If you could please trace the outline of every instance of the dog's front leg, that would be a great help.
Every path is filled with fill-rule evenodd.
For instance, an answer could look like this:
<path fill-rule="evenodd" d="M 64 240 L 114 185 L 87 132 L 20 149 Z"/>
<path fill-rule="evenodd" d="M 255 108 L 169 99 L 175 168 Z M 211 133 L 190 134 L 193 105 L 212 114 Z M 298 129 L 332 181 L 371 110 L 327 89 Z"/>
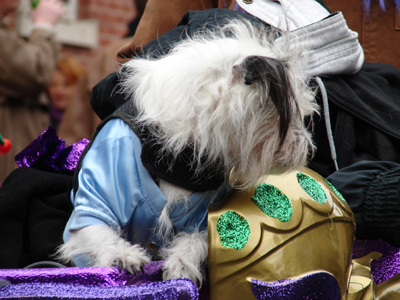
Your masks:
<path fill-rule="evenodd" d="M 106 225 L 92 225 L 73 232 L 68 241 L 59 248 L 57 254 L 60 260 L 64 262 L 72 262 L 80 257 L 85 259 L 89 265 L 97 267 L 111 267 L 116 266 L 120 269 L 124 268 L 131 273 L 135 273 L 146 264 L 150 261 L 150 257 L 143 248 L 138 245 L 133 245 L 121 237 L 121 235 Z"/>
<path fill-rule="evenodd" d="M 165 262 L 163 268 L 163 279 L 165 280 L 184 277 L 188 278 L 200 285 L 202 284 L 204 268 L 204 264 L 206 263 L 208 254 L 208 238 L 207 231 L 198 232 L 188 233 L 183 232 L 174 237 L 173 241 L 171 243 L 161 250 L 161 255 Z"/>

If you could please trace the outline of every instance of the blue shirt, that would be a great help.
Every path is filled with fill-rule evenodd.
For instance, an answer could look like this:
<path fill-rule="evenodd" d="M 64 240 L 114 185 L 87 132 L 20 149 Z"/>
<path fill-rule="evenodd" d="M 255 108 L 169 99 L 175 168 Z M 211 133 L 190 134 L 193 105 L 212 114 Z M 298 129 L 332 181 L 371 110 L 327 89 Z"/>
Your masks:
<path fill-rule="evenodd" d="M 82 166 L 78 174 L 79 186 L 75 196 L 71 193 L 71 200 L 74 206 L 73 212 L 66 226 L 64 233 L 64 242 L 68 241 L 72 230 L 77 230 L 92 225 L 108 225 L 115 229 L 121 228 L 126 232 L 129 239 L 132 243 L 140 243 L 145 249 L 150 241 L 161 247 L 165 241 L 158 239 L 155 233 L 159 216 L 166 203 L 166 198 L 142 163 L 140 158 L 141 150 L 140 140 L 130 127 L 120 119 L 111 119 L 104 126 L 97 135 L 90 149 L 82 161 Z M 218 202 L 227 191 L 227 184 L 224 184 L 217 190 L 191 194 L 189 201 L 183 201 L 171 204 L 170 217 L 176 232 L 184 231 L 189 232 L 196 230 L 205 230 L 207 226 L 207 218 L 208 204 Z"/>

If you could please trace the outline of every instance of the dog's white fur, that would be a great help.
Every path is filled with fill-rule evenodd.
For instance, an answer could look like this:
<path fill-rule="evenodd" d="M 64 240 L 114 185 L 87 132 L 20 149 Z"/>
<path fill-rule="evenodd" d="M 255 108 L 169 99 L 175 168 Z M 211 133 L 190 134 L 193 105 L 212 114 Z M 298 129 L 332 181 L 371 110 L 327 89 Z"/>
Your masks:
<path fill-rule="evenodd" d="M 189 198 L 192 193 L 192 191 L 187 190 L 172 184 L 163 180 L 158 179 L 158 186 L 165 196 L 167 200 L 167 202 L 162 211 L 158 220 L 157 235 L 160 239 L 164 240 L 171 236 L 173 229 L 173 225 L 169 217 L 169 211 L 171 204 L 176 202 L 185 201 Z"/>
<path fill-rule="evenodd" d="M 310 117 L 317 109 L 314 99 L 314 93 L 307 85 L 307 79 L 304 74 L 304 61 L 300 54 L 289 51 L 289 45 L 277 47 L 274 43 L 275 35 L 254 27 L 244 21 L 235 21 L 222 28 L 200 32 L 195 37 L 186 39 L 174 46 L 171 52 L 160 59 L 136 58 L 125 64 L 126 75 L 123 90 L 130 95 L 141 113 L 136 121 L 159 129 L 154 132 L 167 150 L 178 155 L 186 145 L 193 145 L 196 154 L 194 166 L 199 171 L 204 170 L 199 158 L 206 157 L 208 163 L 222 163 L 226 176 L 234 166 L 239 189 L 253 186 L 261 175 L 265 175 L 273 168 L 286 170 L 305 164 L 309 153 L 313 151 L 311 136 L 304 124 L 306 117 Z M 84 228 L 73 233 L 69 241 L 61 247 L 59 253 L 61 258 L 71 261 L 74 255 L 86 253 L 95 266 L 112 266 L 120 263 L 131 272 L 150 261 L 149 255 L 137 245 L 131 245 L 112 229 L 97 225 Z M 282 142 L 279 135 L 279 116 L 275 107 L 268 95 L 268 87 L 261 87 L 257 84 L 244 84 L 241 64 L 248 56 L 262 56 L 285 62 L 292 91 L 291 119 L 286 136 Z M 201 266 L 207 259 L 207 234 L 196 232 L 192 234 L 180 233 L 160 252 L 165 260 L 164 279 L 187 277 L 197 282 L 202 283 Z M 191 192 L 161 181 L 159 185 L 168 200 L 159 220 L 159 231 L 169 237 L 172 227 L 168 215 L 169 205 L 174 202 L 187 200 Z"/>
<path fill-rule="evenodd" d="M 125 88 L 141 112 L 140 122 L 161 128 L 162 132 L 158 139 L 163 141 L 166 149 L 177 154 L 188 144 L 194 145 L 199 163 L 201 156 L 206 155 L 209 163 L 218 160 L 222 161 L 227 174 L 235 165 L 235 171 L 241 175 L 243 188 L 252 186 L 257 179 L 273 167 L 286 169 L 303 165 L 312 146 L 311 135 L 303 125 L 304 117 L 310 115 L 316 110 L 313 91 L 308 87 L 304 72 L 305 60 L 300 58 L 300 53 L 290 52 L 288 44 L 280 47 L 275 45 L 270 34 L 241 22 L 233 22 L 220 30 L 200 33 L 192 39 L 187 39 L 175 46 L 170 54 L 159 61 L 145 58 L 132 60 L 126 64 L 128 71 Z M 279 119 L 273 104 L 270 100 L 266 107 L 259 94 L 264 91 L 256 85 L 249 86 L 244 84 L 234 69 L 247 57 L 252 55 L 265 56 L 288 62 L 290 70 L 288 73 L 299 110 L 292 106 L 294 116 L 284 147 L 279 151 L 279 155 L 274 155 L 278 148 L 279 142 L 277 126 Z M 226 37 L 229 31 L 234 31 L 234 37 Z"/>

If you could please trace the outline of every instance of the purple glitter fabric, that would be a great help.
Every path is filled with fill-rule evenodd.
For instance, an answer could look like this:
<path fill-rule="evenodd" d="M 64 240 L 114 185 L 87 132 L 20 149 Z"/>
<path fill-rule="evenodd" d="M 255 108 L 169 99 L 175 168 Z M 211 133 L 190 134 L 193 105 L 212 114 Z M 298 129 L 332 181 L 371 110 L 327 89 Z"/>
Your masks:
<path fill-rule="evenodd" d="M 1 298 L 14 299 L 28 298 L 35 299 L 106 299 L 121 299 L 144 300 L 191 300 L 198 299 L 198 293 L 197 288 L 193 282 L 187 279 L 175 279 L 167 281 L 150 283 L 136 286 L 102 287 L 96 286 L 74 285 L 65 284 L 47 283 L 38 284 L 30 283 L 12 285 L 8 285 L 4 287 L 0 288 L 0 294 Z"/>
<path fill-rule="evenodd" d="M 185 299 L 189 300 L 202 299 L 209 299 L 208 289 L 200 292 L 192 281 L 185 279 L 162 281 L 162 271 L 163 261 L 154 261 L 145 266 L 144 273 L 138 271 L 138 276 L 130 274 L 124 270 L 120 272 L 114 268 L 53 268 L 31 269 L 0 269 L 0 298 L 17 299 L 21 298 L 36 299 L 40 298 L 63 299 L 149 299 L 160 300 Z M 257 299 L 298 299 L 305 300 L 328 299 L 340 299 L 340 291 L 337 281 L 332 275 L 322 272 L 318 272 L 296 279 L 286 279 L 270 283 L 254 280 L 252 282 L 252 291 Z M 353 258 L 360 258 L 374 251 L 382 253 L 382 258 L 371 262 L 373 277 L 376 284 L 387 280 L 400 272 L 400 249 L 392 246 L 381 240 L 355 240 L 353 251 Z"/>
<path fill-rule="evenodd" d="M 353 246 L 353 259 L 360 258 L 370 253 L 375 251 L 381 253 L 382 255 L 379 259 L 371 261 L 371 271 L 373 279 L 375 284 L 379 284 L 400 273 L 400 249 L 396 247 L 390 245 L 382 240 L 378 239 L 379 240 L 356 240 Z"/>
<path fill-rule="evenodd" d="M 30 167 L 44 171 L 55 172 L 69 175 L 73 175 L 79 159 L 86 146 L 90 140 L 84 139 L 65 148 L 65 142 L 61 139 L 59 139 L 52 127 L 48 127 L 44 132 L 22 151 L 16 155 L 15 160 L 18 166 L 23 167 Z"/>
<path fill-rule="evenodd" d="M 179 299 L 186 300 L 197 300 L 199 297 L 199 292 L 197 286 L 191 281 L 187 279 L 177 279 L 166 281 L 161 281 L 161 273 L 163 262 L 152 262 L 145 266 L 144 273 L 139 272 L 137 276 L 127 273 L 124 269 L 120 272 L 114 268 L 57 268 L 0 270 L 0 299 L 8 298 L 13 299 L 25 298 L 78 299 L 150 299 L 159 300 L 163 299 L 168 300 Z"/>
<path fill-rule="evenodd" d="M 0 279 L 6 280 L 12 284 L 27 283 L 56 283 L 75 284 L 86 285 L 109 286 L 114 286 L 137 285 L 154 281 L 162 281 L 162 271 L 163 261 L 156 261 L 148 264 L 144 267 L 144 275 L 142 272 L 138 272 L 138 276 L 133 275 L 123 270 L 120 272 L 115 268 L 100 268 L 92 267 L 80 268 L 76 267 L 72 268 L 46 268 L 24 269 L 0 269 Z"/>
<path fill-rule="evenodd" d="M 319 272 L 315 273 L 312 273 L 298 279 L 285 279 L 270 283 L 252 279 L 252 291 L 257 300 L 271 299 L 278 300 L 301 300 L 306 299 L 310 300 L 315 299 L 322 299 L 339 300 L 341 299 L 340 288 L 335 278 L 331 274 L 324 272 Z"/>

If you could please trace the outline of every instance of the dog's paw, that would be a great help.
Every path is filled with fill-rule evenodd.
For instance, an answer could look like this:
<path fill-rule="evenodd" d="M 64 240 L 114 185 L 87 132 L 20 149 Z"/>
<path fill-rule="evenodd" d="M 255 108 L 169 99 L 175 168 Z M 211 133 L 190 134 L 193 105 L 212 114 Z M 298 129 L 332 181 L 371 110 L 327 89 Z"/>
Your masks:
<path fill-rule="evenodd" d="M 125 268 L 129 273 L 137 275 L 137 273 L 140 269 L 143 273 L 143 267 L 151 261 L 150 257 L 143 248 L 138 245 L 133 245 L 126 241 L 120 240 L 117 245 L 110 246 L 105 249 L 106 254 L 101 256 L 97 264 L 110 266 L 117 267 L 120 271 Z"/>
<path fill-rule="evenodd" d="M 163 269 L 163 279 L 166 280 L 178 278 L 183 278 L 181 277 L 187 278 L 200 285 L 202 284 L 203 276 L 196 266 L 190 263 L 186 262 L 182 258 L 176 257 L 175 258 L 171 257 L 164 262 Z"/>
<path fill-rule="evenodd" d="M 150 257 L 143 248 L 138 245 L 133 245 L 127 241 L 116 231 L 107 226 L 101 225 L 92 225 L 73 232 L 69 240 L 58 249 L 57 255 L 61 261 L 69 261 L 74 260 L 78 256 L 83 256 L 90 266 L 99 267 L 118 267 L 120 270 L 125 269 L 132 274 L 138 271 L 151 261 Z"/>
<path fill-rule="evenodd" d="M 203 279 L 203 275 L 201 271 L 207 259 L 208 249 L 208 243 L 207 232 L 197 232 L 189 233 L 182 232 L 176 236 L 174 238 L 170 244 L 161 249 L 161 255 L 165 260 L 163 268 L 163 279 L 165 280 L 184 277 L 190 279 L 201 286 Z"/>

